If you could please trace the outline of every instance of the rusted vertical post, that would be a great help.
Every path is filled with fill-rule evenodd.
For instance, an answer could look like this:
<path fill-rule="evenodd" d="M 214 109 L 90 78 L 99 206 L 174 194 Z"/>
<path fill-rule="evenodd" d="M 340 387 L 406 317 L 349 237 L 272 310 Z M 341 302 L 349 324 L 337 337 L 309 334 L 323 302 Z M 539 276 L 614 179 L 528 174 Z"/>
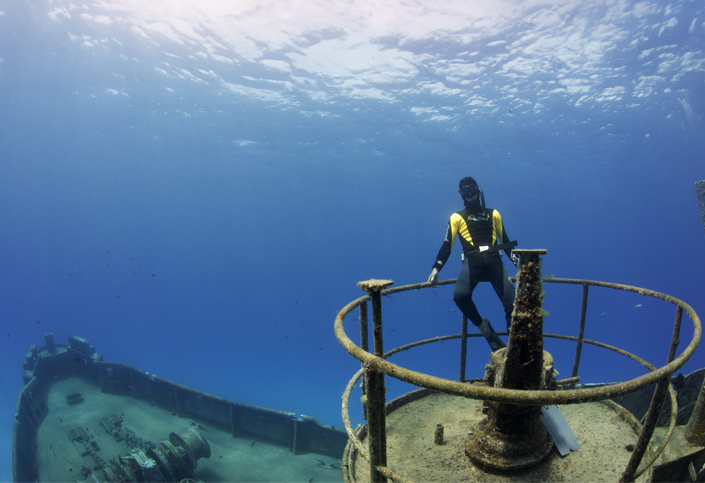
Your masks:
<path fill-rule="evenodd" d="M 638 439 L 627 466 L 620 479 L 620 483 L 635 481 L 635 473 L 644 455 L 653 434 L 665 397 L 668 392 L 668 386 L 671 380 L 665 379 L 656 385 L 649 408 L 645 417 L 643 428 L 639 435 Z"/>
<path fill-rule="evenodd" d="M 587 308 L 588 300 L 588 291 L 589 287 L 587 284 L 583 284 L 581 311 L 579 326 L 579 330 L 577 342 L 573 369 L 571 374 L 573 378 L 577 376 L 580 362 L 583 342 Z"/>
<path fill-rule="evenodd" d="M 468 322 L 467 318 L 463 313 L 462 320 L 461 350 L 460 359 L 460 366 L 459 381 L 464 383 L 465 379 L 467 351 Z"/>
<path fill-rule="evenodd" d="M 540 268 L 541 262 L 540 255 L 546 254 L 546 250 L 514 250 L 520 257 L 515 304 L 512 319 L 511 337 L 509 338 L 502 387 L 521 389 L 540 389 L 543 381 L 543 323 L 544 311 L 542 307 L 543 294 Z"/>
<path fill-rule="evenodd" d="M 658 383 L 654 392 L 651 403 L 644 420 L 643 427 L 626 468 L 622 475 L 620 482 L 632 482 L 639 476 L 635 473 L 645 453 L 650 441 L 657 423 L 670 383 L 670 378 L 665 378 Z M 676 351 L 680 342 L 679 338 L 681 326 L 682 314 L 682 307 L 677 307 L 674 325 L 669 353 L 666 364 L 672 362 L 675 357 Z"/>
<path fill-rule="evenodd" d="M 368 306 L 366 302 L 359 306 L 360 339 L 360 346 L 364 351 L 369 352 L 368 316 Z M 361 388 L 364 399 L 367 392 L 366 383 L 366 376 L 363 374 L 361 382 Z M 367 404 L 362 404 L 363 416 L 362 414 L 363 419 L 367 420 Z"/>
<path fill-rule="evenodd" d="M 381 467 L 386 467 L 386 437 L 385 388 L 384 373 L 376 371 L 372 366 L 368 365 L 365 372 L 367 389 L 366 398 L 370 463 L 370 478 L 372 482 L 387 482 L 387 478 L 376 468 Z M 384 354 L 382 323 L 382 316 L 381 291 L 394 283 L 390 280 L 373 280 L 358 282 L 358 285 L 370 295 L 372 308 L 374 356 L 382 358 Z"/>
<path fill-rule="evenodd" d="M 360 305 L 359 308 L 360 335 L 360 346 L 364 351 L 369 352 L 368 325 L 368 307 L 366 302 Z"/>
<path fill-rule="evenodd" d="M 485 376 L 484 382 L 495 387 L 525 390 L 540 390 L 546 387 L 553 373 L 553 358 L 543 350 L 543 318 L 545 313 L 542 307 L 543 293 L 540 267 L 541 263 L 540 255 L 546 254 L 546 250 L 514 250 L 520 257 L 516 294 L 509 339 L 507 347 L 493 352 Z M 466 439 L 466 454 L 477 463 L 490 468 L 501 470 L 515 470 L 525 468 L 538 463 L 548 456 L 553 446 L 553 442 L 540 420 L 541 407 L 485 401 L 483 411 L 488 416 L 474 426 Z"/>
<path fill-rule="evenodd" d="M 696 191 L 700 205 L 702 220 L 703 218 L 703 227 L 705 230 L 705 180 L 699 180 L 695 184 Z"/>

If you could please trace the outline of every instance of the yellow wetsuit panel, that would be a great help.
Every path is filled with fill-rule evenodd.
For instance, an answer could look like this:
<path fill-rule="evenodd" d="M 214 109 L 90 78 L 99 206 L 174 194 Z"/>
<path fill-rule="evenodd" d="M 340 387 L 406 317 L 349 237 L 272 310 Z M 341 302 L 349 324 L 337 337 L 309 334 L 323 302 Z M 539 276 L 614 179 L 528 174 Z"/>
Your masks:
<path fill-rule="evenodd" d="M 471 234 L 469 232 L 467 223 L 459 213 L 453 213 L 450 218 L 451 237 L 450 241 L 452 250 L 456 236 L 459 236 L 468 242 L 469 244 L 474 245 Z M 501 216 L 497 210 L 492 210 L 493 225 L 492 236 L 492 244 L 495 244 L 498 239 L 503 239 L 503 228 Z"/>
<path fill-rule="evenodd" d="M 465 210 L 458 212 L 452 214 L 449 221 L 445 239 L 434 264 L 434 268 L 440 269 L 446 262 L 451 252 L 455 242 L 456 236 L 460 239 L 465 254 L 469 253 L 477 249 L 478 246 L 491 245 L 497 244 L 500 239 L 502 244 L 507 241 L 501 216 L 497 210 L 487 209 L 487 215 L 491 216 L 491 220 L 485 217 L 478 219 L 471 218 L 465 219 L 466 216 L 471 216 Z M 474 240 L 471 231 L 477 238 L 479 235 L 479 240 Z M 468 228 L 468 222 L 474 226 Z"/>

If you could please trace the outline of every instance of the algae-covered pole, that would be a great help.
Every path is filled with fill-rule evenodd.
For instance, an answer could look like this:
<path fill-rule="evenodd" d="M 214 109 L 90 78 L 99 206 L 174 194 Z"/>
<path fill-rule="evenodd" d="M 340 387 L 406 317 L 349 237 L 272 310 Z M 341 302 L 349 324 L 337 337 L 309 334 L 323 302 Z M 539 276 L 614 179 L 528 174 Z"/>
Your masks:
<path fill-rule="evenodd" d="M 695 187 L 700 205 L 701 213 L 703 221 L 703 227 L 705 231 L 705 180 L 700 180 L 695 183 Z"/>
<path fill-rule="evenodd" d="M 367 364 L 365 372 L 366 376 L 366 400 L 369 441 L 370 469 L 371 482 L 386 482 L 387 478 L 379 471 L 378 467 L 386 467 L 386 442 L 385 391 L 384 372 L 378 372 L 372 365 Z M 372 308 L 374 355 L 380 358 L 384 356 L 382 324 L 381 291 L 394 283 L 390 280 L 378 280 L 372 279 L 357 284 L 370 295 Z"/>
<path fill-rule="evenodd" d="M 670 383 L 670 375 L 660 381 L 657 385 L 652 397 L 651 403 L 644 420 L 643 427 L 626 468 L 622 475 L 620 482 L 632 482 L 644 472 L 646 468 L 637 473 L 637 469 L 645 453 L 650 442 L 660 414 Z M 667 359 L 667 363 L 671 363 L 675 357 L 677 348 L 680 342 L 680 334 L 683 311 L 681 307 L 677 307 L 669 354 Z"/>
<path fill-rule="evenodd" d="M 579 330 L 577 342 L 573 369 L 572 372 L 572 378 L 577 377 L 580 361 L 583 343 L 587 309 L 588 297 L 588 291 L 589 287 L 587 284 L 583 284 L 583 289 L 581 307 L 581 312 L 579 326 Z"/>
<path fill-rule="evenodd" d="M 540 255 L 546 254 L 546 250 L 514 250 L 520 257 L 516 295 L 508 346 L 492 353 L 490 363 L 486 369 L 484 383 L 490 386 L 523 391 L 545 389 L 553 373 L 553 360 L 550 354 L 543 351 L 543 318 L 545 314 L 542 308 L 543 293 L 540 267 L 541 263 Z M 521 405 L 486 401 L 483 410 L 487 417 L 472 427 L 466 441 L 466 454 L 481 466 L 504 471 L 518 470 L 540 463 L 550 452 L 554 444 L 540 420 L 541 405 Z"/>
<path fill-rule="evenodd" d="M 467 349 L 468 323 L 467 317 L 463 313 L 462 320 L 461 345 L 460 366 L 459 378 L 459 382 L 464 382 L 465 380 Z"/>
<path fill-rule="evenodd" d="M 368 316 L 368 306 L 366 302 L 359 306 L 360 339 L 360 348 L 366 352 L 369 352 Z M 365 379 L 364 376 L 360 386 L 364 398 L 366 394 L 366 386 Z M 362 404 L 363 416 L 362 414 L 363 419 L 367 420 L 367 404 Z M 364 363 L 362 365 L 364 368 Z"/>
<path fill-rule="evenodd" d="M 517 277 L 517 290 L 510 336 L 508 344 L 506 364 L 501 387 L 517 389 L 541 389 L 543 381 L 543 322 L 544 312 L 542 306 L 543 297 L 540 266 L 541 262 L 540 255 L 546 254 L 546 250 L 513 250 L 520 256 L 519 269 Z"/>
<path fill-rule="evenodd" d="M 360 346 L 364 351 L 369 352 L 368 327 L 368 309 L 367 303 L 362 303 L 359 307 L 360 336 Z"/>

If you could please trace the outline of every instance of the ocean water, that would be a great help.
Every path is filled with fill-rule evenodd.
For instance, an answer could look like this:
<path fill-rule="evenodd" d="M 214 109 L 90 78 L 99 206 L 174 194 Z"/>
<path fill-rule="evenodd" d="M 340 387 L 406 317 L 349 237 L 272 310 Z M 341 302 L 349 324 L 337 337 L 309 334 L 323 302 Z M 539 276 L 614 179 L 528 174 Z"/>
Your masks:
<path fill-rule="evenodd" d="M 705 7 L 701 1 L 567 0 L 316 1 L 128 0 L 0 0 L 0 395 L 0 481 L 11 480 L 11 433 L 24 353 L 51 331 L 59 344 L 72 333 L 89 339 L 106 360 L 120 361 L 189 386 L 238 401 L 311 416 L 340 428 L 340 396 L 359 363 L 344 351 L 333 334 L 333 318 L 346 303 L 362 295 L 356 282 L 372 278 L 391 278 L 397 286 L 427 281 L 450 214 L 463 207 L 456 188 L 460 177 L 476 177 L 490 206 L 501 211 L 508 234 L 523 248 L 544 248 L 543 274 L 629 284 L 671 294 L 705 314 L 705 232 L 693 183 L 705 177 Z M 675 311 L 669 305 L 637 294 L 591 290 L 585 337 L 621 346 L 659 366 L 665 364 Z M 383 298 L 386 347 L 460 332 L 460 315 L 452 301 L 452 286 Z M 544 331 L 577 335 L 581 289 L 546 284 Z M 392 362 L 443 377 L 458 378 L 459 345 L 456 340 L 396 355 Z M 580 374 L 588 382 L 625 380 L 645 373 L 637 364 L 588 347 L 584 352 Z M 502 329 L 502 309 L 490 286 L 481 283 L 474 295 L 482 314 Z M 480 377 L 490 354 L 486 343 L 472 339 L 467 376 Z M 570 376 L 574 344 L 547 340 L 562 376 Z M 440 278 L 456 278 L 460 268 L 458 244 Z M 681 371 L 686 374 L 705 365 L 702 347 Z M 412 389 L 388 380 L 390 398 Z M 690 341 L 694 324 L 685 316 L 682 341 Z M 353 316 L 344 326 L 354 340 L 357 327 Z M 353 404 L 353 421 L 360 422 L 359 404 Z"/>

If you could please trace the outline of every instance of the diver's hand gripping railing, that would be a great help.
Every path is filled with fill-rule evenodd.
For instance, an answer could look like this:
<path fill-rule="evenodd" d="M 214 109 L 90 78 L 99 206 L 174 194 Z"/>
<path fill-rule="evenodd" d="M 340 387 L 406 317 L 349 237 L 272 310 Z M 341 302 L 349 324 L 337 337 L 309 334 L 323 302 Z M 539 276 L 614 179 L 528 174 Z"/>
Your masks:
<path fill-rule="evenodd" d="M 347 400 L 354 384 L 366 370 L 368 374 L 382 373 L 417 386 L 455 395 L 481 400 L 533 405 L 573 404 L 611 399 L 635 392 L 652 385 L 659 384 L 634 453 L 622 477 L 622 481 L 632 481 L 654 462 L 665 445 L 667 439 L 647 464 L 641 470 L 637 469 L 652 434 L 671 375 L 680 369 L 694 353 L 701 338 L 701 324 L 698 315 L 688 304 L 672 296 L 638 287 L 597 281 L 544 277 L 542 281 L 552 283 L 577 284 L 583 286 L 583 299 L 578 337 L 544 333 L 545 337 L 573 340 L 577 342 L 573 376 L 577 375 L 581 354 L 582 344 L 586 343 L 617 352 L 638 362 L 648 368 L 651 372 L 631 380 L 606 386 L 575 389 L 564 389 L 551 391 L 510 389 L 473 385 L 439 378 L 400 367 L 385 360 L 389 355 L 416 346 L 437 341 L 463 337 L 463 334 L 434 338 L 400 347 L 387 353 L 381 354 L 381 296 L 401 292 L 453 284 L 456 280 L 446 280 L 435 283 L 421 283 L 374 291 L 347 304 L 336 317 L 334 328 L 336 336 L 346 351 L 362 362 L 363 368 L 352 380 L 344 396 L 343 419 L 348 433 L 360 453 L 367 459 L 368 454 L 355 435 L 347 415 Z M 676 316 L 668 361 L 665 366 L 657 368 L 637 356 L 612 346 L 583 338 L 588 289 L 589 285 L 631 292 L 665 301 L 676 306 Z M 374 335 L 379 339 L 380 347 L 372 354 L 352 342 L 343 329 L 344 318 L 356 308 L 360 307 L 360 320 L 362 339 L 366 346 L 367 334 L 367 303 L 373 300 Z M 680 326 L 683 310 L 687 313 L 693 323 L 693 337 L 681 354 L 675 357 L 680 335 Z M 702 414 L 705 410 L 705 398 L 702 390 L 691 419 L 698 417 L 701 421 L 688 425 L 699 430 L 704 426 Z M 405 480 L 385 467 L 385 463 L 373 467 L 381 474 L 398 481 Z M 672 417 L 669 438 L 675 424 L 675 394 L 671 389 Z"/>

